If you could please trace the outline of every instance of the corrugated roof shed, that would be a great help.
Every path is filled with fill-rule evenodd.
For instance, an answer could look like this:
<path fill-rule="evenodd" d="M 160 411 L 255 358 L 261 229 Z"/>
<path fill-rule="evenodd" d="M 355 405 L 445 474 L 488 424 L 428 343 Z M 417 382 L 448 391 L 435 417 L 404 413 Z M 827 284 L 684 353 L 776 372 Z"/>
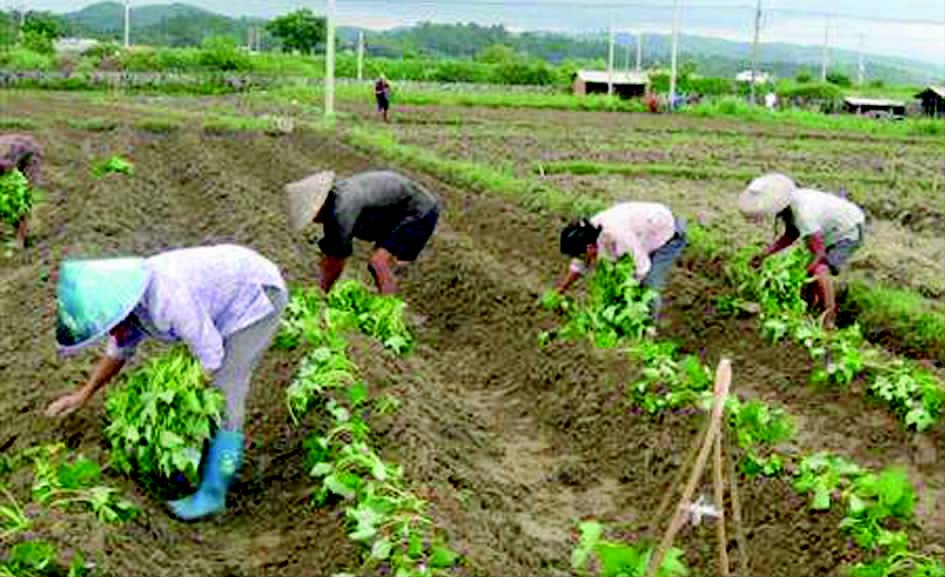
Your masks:
<path fill-rule="evenodd" d="M 876 99 L 856 97 L 847 97 L 843 100 L 853 106 L 866 106 L 889 107 L 901 107 L 905 106 L 905 102 L 886 99 Z"/>
<path fill-rule="evenodd" d="M 649 83 L 648 75 L 644 73 L 630 72 L 620 72 L 614 71 L 612 80 L 613 84 L 645 84 Z M 608 71 L 579 70 L 576 73 L 577 77 L 586 82 L 607 84 L 610 81 Z"/>

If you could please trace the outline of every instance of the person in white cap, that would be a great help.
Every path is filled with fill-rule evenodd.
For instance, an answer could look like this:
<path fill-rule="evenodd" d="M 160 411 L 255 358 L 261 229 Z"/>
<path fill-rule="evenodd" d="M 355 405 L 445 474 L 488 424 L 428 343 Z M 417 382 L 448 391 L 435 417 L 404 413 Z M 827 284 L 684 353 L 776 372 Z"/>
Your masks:
<path fill-rule="evenodd" d="M 334 171 L 323 171 L 286 186 L 290 225 L 293 230 L 299 231 L 312 222 L 321 223 L 325 232 L 318 245 L 324 254 L 320 262 L 320 286 L 327 294 L 342 273 L 347 260 L 353 252 L 353 238 L 376 243 L 367 265 L 381 294 L 389 294 L 398 291 L 392 272 L 394 265 L 415 261 L 433 234 L 438 220 L 439 208 L 437 199 L 426 189 L 411 179 L 392 171 L 369 171 L 336 180 Z"/>
<path fill-rule="evenodd" d="M 764 259 L 789 247 L 802 238 L 813 256 L 806 270 L 813 279 L 813 294 L 804 296 L 812 307 L 822 307 L 824 311 L 824 323 L 832 327 L 836 314 L 835 295 L 830 275 L 838 275 L 840 269 L 863 243 L 865 218 L 863 210 L 852 202 L 833 194 L 812 189 L 798 188 L 793 180 L 780 173 L 768 173 L 753 180 L 738 198 L 739 209 L 751 219 L 774 216 L 785 223 L 784 233 L 752 260 L 752 267 L 759 268 Z"/>

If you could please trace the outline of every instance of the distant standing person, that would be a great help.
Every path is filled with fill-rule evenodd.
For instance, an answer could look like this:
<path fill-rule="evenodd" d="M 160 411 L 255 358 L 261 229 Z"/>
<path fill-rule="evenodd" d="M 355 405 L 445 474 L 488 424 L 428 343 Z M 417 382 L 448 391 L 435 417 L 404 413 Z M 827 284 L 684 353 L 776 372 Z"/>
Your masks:
<path fill-rule="evenodd" d="M 375 96 L 378 110 L 382 115 L 385 122 L 389 122 L 388 111 L 389 113 L 390 99 L 390 86 L 384 75 L 380 75 L 375 84 Z"/>
<path fill-rule="evenodd" d="M 773 91 L 769 91 L 765 96 L 765 107 L 772 111 L 776 109 L 778 100 L 777 95 Z"/>
<path fill-rule="evenodd" d="M 27 179 L 31 187 L 37 187 L 43 155 L 43 150 L 39 143 L 30 135 L 20 134 L 6 134 L 0 136 L 0 175 L 15 169 L 19 170 Z M 29 225 L 29 214 L 24 214 L 16 225 L 16 241 L 20 248 L 25 247 L 28 235 Z"/>
<path fill-rule="evenodd" d="M 774 216 L 785 223 L 785 232 L 752 261 L 752 267 L 759 267 L 764 259 L 787 248 L 799 239 L 804 239 L 812 257 L 806 272 L 814 279 L 813 295 L 804 295 L 811 307 L 822 306 L 825 311 L 825 325 L 832 326 L 836 313 L 835 295 L 830 275 L 838 275 L 840 269 L 863 243 L 865 216 L 861 208 L 840 196 L 812 189 L 798 188 L 793 180 L 780 173 L 769 173 L 753 180 L 738 198 L 739 209 L 751 219 Z"/>
<path fill-rule="evenodd" d="M 610 259 L 617 260 L 626 254 L 631 254 L 636 268 L 634 276 L 641 284 L 656 291 L 658 296 L 651 305 L 651 315 L 655 321 L 660 311 L 662 302 L 660 294 L 665 284 L 669 272 L 687 244 L 686 225 L 682 219 L 675 217 L 668 206 L 653 202 L 624 202 L 616 205 L 590 218 L 585 218 L 567 225 L 561 232 L 560 249 L 563 254 L 572 257 L 568 272 L 557 286 L 558 294 L 563 294 L 603 256 Z"/>
<path fill-rule="evenodd" d="M 303 180 L 286 185 L 290 226 L 297 231 L 314 222 L 323 224 L 324 235 L 318 244 L 323 254 L 320 264 L 320 286 L 327 294 L 342 273 L 347 259 L 353 253 L 353 238 L 375 242 L 368 266 L 380 293 L 386 294 L 398 291 L 392 273 L 394 265 L 416 260 L 432 235 L 438 220 L 439 208 L 437 199 L 421 185 L 396 172 L 388 171 L 374 171 L 358 173 L 346 178 L 336 180 L 334 172 L 324 171 L 310 176 Z"/>

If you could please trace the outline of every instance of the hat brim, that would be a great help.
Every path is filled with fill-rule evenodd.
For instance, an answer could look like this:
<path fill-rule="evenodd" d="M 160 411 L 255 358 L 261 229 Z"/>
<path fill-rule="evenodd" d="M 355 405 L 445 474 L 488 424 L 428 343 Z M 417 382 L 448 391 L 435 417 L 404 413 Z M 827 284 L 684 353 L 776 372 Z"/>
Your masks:
<path fill-rule="evenodd" d="M 133 312 L 143 297 L 151 281 L 151 271 L 146 269 L 138 287 L 132 298 L 123 306 L 121 312 L 109 323 L 103 324 L 99 330 L 91 334 L 80 341 L 67 345 L 63 344 L 57 340 L 57 350 L 60 355 L 64 357 L 73 355 L 85 349 L 99 341 Z"/>
<path fill-rule="evenodd" d="M 772 216 L 777 214 L 786 208 L 790 203 L 790 195 L 787 193 L 777 192 L 768 190 L 760 191 L 755 191 L 747 189 L 741 193 L 737 202 L 739 210 L 747 215 L 754 216 L 760 216 L 765 215 Z"/>
<path fill-rule="evenodd" d="M 289 225 L 293 231 L 300 231 L 313 221 L 325 203 L 335 180 L 335 173 L 331 171 L 324 171 L 312 175 L 302 180 L 288 184 L 284 187 L 287 197 Z"/>

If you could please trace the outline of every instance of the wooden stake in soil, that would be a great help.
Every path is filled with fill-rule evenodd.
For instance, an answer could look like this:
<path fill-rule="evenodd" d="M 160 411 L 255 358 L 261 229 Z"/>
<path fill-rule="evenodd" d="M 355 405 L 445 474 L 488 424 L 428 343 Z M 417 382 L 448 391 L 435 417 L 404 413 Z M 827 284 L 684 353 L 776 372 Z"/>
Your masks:
<path fill-rule="evenodd" d="M 720 573 L 721 577 L 729 577 L 729 562 L 727 552 L 727 540 L 725 526 L 725 512 L 723 491 L 721 437 L 721 432 L 715 435 L 714 448 L 713 469 L 714 489 L 714 494 L 719 513 L 717 521 L 717 530 L 719 551 Z"/>
<path fill-rule="evenodd" d="M 689 478 L 674 516 L 651 560 L 647 569 L 647 577 L 654 577 L 674 539 L 685 519 L 697 484 L 702 475 L 715 438 L 718 433 L 731 381 L 731 362 L 727 359 L 721 359 L 717 369 L 714 390 L 714 398 L 709 426 L 701 448 L 697 457 L 695 466 Z"/>

